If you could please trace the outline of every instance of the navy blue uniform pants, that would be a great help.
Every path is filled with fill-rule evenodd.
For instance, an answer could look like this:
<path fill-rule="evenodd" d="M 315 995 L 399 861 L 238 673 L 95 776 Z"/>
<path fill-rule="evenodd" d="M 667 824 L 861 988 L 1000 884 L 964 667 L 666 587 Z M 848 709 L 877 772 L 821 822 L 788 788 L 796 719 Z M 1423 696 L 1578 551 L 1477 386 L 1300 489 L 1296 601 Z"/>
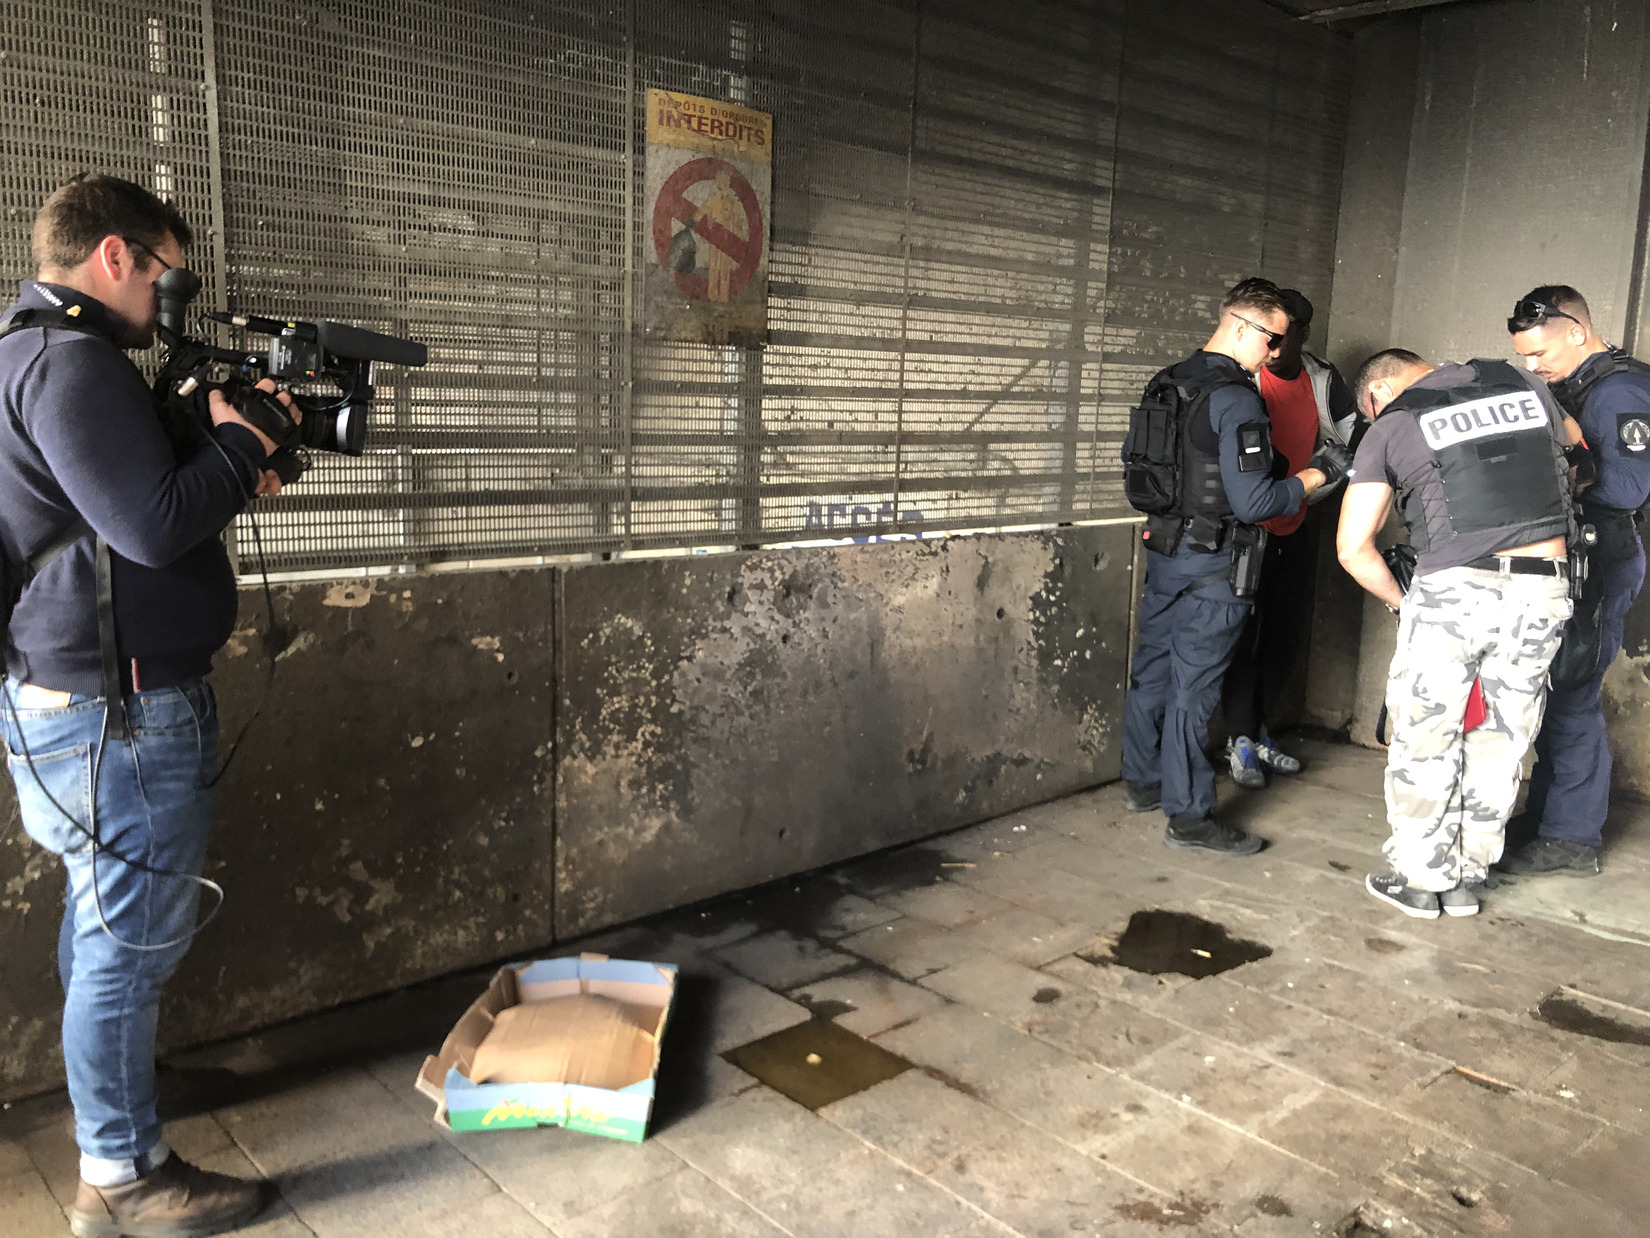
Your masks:
<path fill-rule="evenodd" d="M 1210 720 L 1221 695 L 1222 683 L 1254 603 L 1237 599 L 1224 579 L 1225 555 L 1187 557 L 1184 553 L 1172 559 L 1147 553 L 1147 582 L 1138 617 L 1138 640 L 1124 712 L 1123 777 L 1134 784 L 1161 786 L 1162 810 L 1168 815 L 1200 818 L 1212 815 L 1216 805 L 1214 771 L 1206 753 Z M 1214 571 L 1223 573 L 1220 581 L 1182 592 L 1190 584 Z"/>
<path fill-rule="evenodd" d="M 1635 558 L 1611 564 L 1594 563 L 1591 570 L 1604 574 L 1604 596 L 1599 665 L 1588 681 L 1549 691 L 1543 725 L 1535 743 L 1537 758 L 1525 812 L 1540 818 L 1540 836 L 1598 847 L 1601 842 L 1601 833 L 1608 809 L 1612 764 L 1602 703 L 1602 680 L 1621 649 L 1625 618 L 1644 581 L 1646 560 L 1642 550 Z"/>

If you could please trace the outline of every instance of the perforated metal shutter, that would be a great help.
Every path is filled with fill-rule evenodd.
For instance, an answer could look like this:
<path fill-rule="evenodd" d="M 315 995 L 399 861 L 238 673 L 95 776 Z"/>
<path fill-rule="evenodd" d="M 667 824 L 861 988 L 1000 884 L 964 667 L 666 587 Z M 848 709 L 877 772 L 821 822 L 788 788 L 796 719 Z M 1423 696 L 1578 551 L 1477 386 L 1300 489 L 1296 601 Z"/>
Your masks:
<path fill-rule="evenodd" d="M 1258 269 L 1327 303 L 1339 170 L 1346 56 L 1335 37 L 1285 25 L 1252 0 L 876 3 L 871 0 L 615 0 L 611 3 L 342 0 L 270 6 L 245 0 L 2 0 L 0 259 L 9 278 L 28 274 L 27 229 L 38 201 L 71 170 L 103 167 L 171 193 L 203 234 L 191 258 L 209 282 L 205 302 L 283 317 L 332 318 L 427 341 L 432 363 L 421 371 L 380 367 L 377 411 L 365 458 L 329 456 L 259 516 L 271 567 L 303 569 L 1046 522 L 1120 514 L 1116 455 L 1128 406 L 1152 371 L 1200 343 L 1221 290 Z M 744 102 L 776 116 L 769 347 L 750 351 L 661 342 L 638 335 L 643 97 L 653 86 Z"/>

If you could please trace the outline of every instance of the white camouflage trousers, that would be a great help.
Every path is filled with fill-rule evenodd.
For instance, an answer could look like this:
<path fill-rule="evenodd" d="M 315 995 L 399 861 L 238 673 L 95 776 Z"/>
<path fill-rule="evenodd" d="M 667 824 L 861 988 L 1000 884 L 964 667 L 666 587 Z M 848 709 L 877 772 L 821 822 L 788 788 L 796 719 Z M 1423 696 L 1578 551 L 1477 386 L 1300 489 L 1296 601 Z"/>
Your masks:
<path fill-rule="evenodd" d="M 1572 608 L 1566 580 L 1552 576 L 1512 575 L 1465 567 L 1442 570 L 1415 580 L 1401 608 L 1398 641 L 1387 684 L 1390 743 L 1385 789 L 1391 835 L 1382 851 L 1394 870 L 1414 888 L 1439 893 L 1464 882 L 1479 882 L 1502 853 L 1505 823 L 1515 801 L 1521 776 L 1521 762 L 1540 727 L 1546 697 L 1547 675 Z M 1470 734 L 1463 731 L 1464 714 L 1475 676 L 1480 679 L 1488 715 Z"/>

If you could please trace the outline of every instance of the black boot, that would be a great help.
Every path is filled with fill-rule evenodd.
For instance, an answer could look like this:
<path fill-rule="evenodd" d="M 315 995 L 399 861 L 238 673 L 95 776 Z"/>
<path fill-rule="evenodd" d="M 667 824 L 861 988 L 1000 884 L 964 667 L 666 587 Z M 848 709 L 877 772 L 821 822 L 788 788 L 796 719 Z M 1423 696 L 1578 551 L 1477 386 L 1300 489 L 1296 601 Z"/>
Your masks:
<path fill-rule="evenodd" d="M 1200 848 L 1233 855 L 1251 855 L 1261 850 L 1265 844 L 1263 839 L 1212 819 L 1177 816 L 1171 818 L 1165 830 L 1164 841 L 1167 846 L 1179 848 Z"/>
<path fill-rule="evenodd" d="M 1145 812 L 1157 810 L 1161 805 L 1161 788 L 1159 784 L 1147 785 L 1124 781 L 1124 805 L 1127 810 L 1133 812 Z"/>
<path fill-rule="evenodd" d="M 1597 875 L 1601 872 L 1598 849 L 1589 845 L 1554 838 L 1537 838 L 1535 841 L 1505 857 L 1498 866 L 1504 871 L 1518 876 L 1559 875 L 1586 877 Z"/>

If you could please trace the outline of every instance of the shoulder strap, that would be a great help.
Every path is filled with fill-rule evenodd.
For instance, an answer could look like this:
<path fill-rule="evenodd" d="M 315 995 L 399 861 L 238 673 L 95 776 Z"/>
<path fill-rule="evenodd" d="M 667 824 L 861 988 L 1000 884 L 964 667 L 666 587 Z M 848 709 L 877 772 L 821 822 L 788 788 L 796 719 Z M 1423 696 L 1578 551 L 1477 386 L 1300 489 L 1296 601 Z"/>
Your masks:
<path fill-rule="evenodd" d="M 71 306 L 66 309 L 53 307 L 26 307 L 18 310 L 0 322 L 0 339 L 22 330 L 34 328 L 60 328 L 73 330 L 86 334 L 102 337 L 103 333 L 91 323 L 80 316 L 80 306 Z"/>
<path fill-rule="evenodd" d="M 26 584 L 44 571 L 46 567 L 91 529 L 84 519 L 78 516 L 43 548 L 27 560 L 21 583 Z"/>
<path fill-rule="evenodd" d="M 1579 378 L 1575 375 L 1555 382 L 1550 386 L 1553 393 L 1572 415 L 1576 414 L 1591 389 L 1599 382 L 1616 374 L 1627 373 L 1650 379 L 1650 366 L 1618 348 L 1610 348 L 1599 362 L 1591 364 L 1585 377 Z"/>
<path fill-rule="evenodd" d="M 0 322 L 0 340 L 22 330 L 34 328 L 64 328 L 94 335 L 100 334 L 94 326 L 80 319 L 78 305 L 68 309 L 39 307 L 28 307 L 18 310 Z M 25 585 L 39 574 L 73 543 L 89 532 L 90 528 L 82 517 L 78 516 L 44 547 L 25 562 L 20 582 Z"/>
<path fill-rule="evenodd" d="M 1474 358 L 1469 363 L 1478 374 L 1480 381 L 1509 384 L 1515 386 L 1528 388 L 1529 384 L 1521 372 L 1504 360 L 1489 358 Z"/>
<path fill-rule="evenodd" d="M 100 535 L 96 542 L 96 594 L 104 697 L 108 706 L 107 737 L 117 743 L 128 739 L 128 724 L 121 677 L 115 627 L 111 561 L 109 547 Z"/>

